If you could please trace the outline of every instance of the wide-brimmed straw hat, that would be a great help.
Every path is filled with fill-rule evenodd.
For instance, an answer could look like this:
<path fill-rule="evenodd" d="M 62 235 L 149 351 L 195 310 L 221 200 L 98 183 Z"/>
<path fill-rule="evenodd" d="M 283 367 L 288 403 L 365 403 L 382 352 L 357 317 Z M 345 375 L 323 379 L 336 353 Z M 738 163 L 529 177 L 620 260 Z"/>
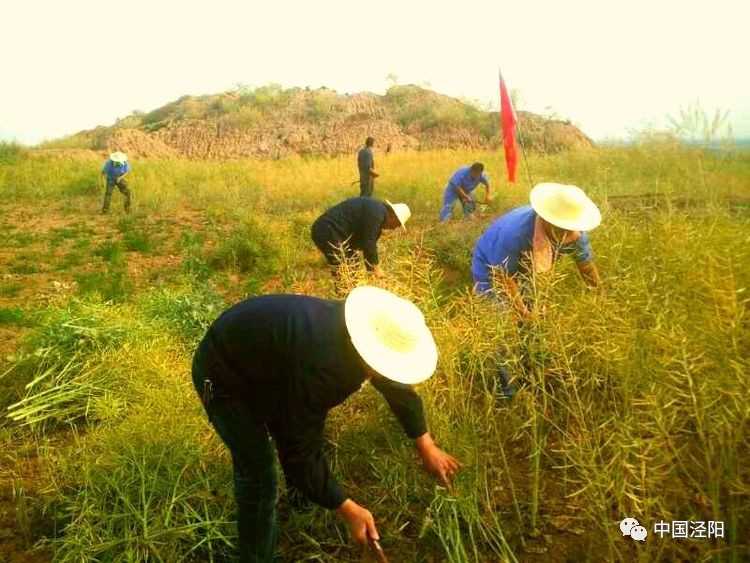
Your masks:
<path fill-rule="evenodd" d="M 387 200 L 384 202 L 391 208 L 398 219 L 403 229 L 405 230 L 405 225 L 411 216 L 411 210 L 407 204 L 400 203 L 394 204 Z"/>
<path fill-rule="evenodd" d="M 423 314 L 415 304 L 381 288 L 370 286 L 362 286 L 354 289 L 347 298 L 345 304 L 345 322 L 353 345 L 364 361 L 375 371 L 388 379 L 405 384 L 416 384 L 429 378 L 434 372 L 437 365 L 438 351 L 430 330 L 425 323 Z"/>
<path fill-rule="evenodd" d="M 114 162 L 119 163 L 125 163 L 127 160 L 127 155 L 124 153 L 120 151 L 116 151 L 112 153 L 111 153 L 109 158 Z"/>
<path fill-rule="evenodd" d="M 560 228 L 571 231 L 588 231 L 593 229 L 601 223 L 601 214 L 595 203 L 577 186 L 554 183 L 539 183 L 530 191 L 530 203 L 535 212 L 547 222 Z"/>

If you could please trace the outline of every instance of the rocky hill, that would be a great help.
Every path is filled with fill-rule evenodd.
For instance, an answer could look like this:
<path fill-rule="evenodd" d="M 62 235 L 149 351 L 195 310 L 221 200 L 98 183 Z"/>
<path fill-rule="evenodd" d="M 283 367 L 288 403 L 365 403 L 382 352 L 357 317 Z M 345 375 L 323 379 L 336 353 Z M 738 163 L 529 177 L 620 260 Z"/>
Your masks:
<path fill-rule="evenodd" d="M 368 135 L 376 137 L 379 151 L 438 148 L 494 148 L 500 146 L 498 113 L 480 110 L 472 104 L 415 86 L 394 86 L 383 96 L 370 93 L 343 95 L 325 88 L 315 90 L 296 88 L 286 89 L 272 85 L 253 89 L 239 88 L 232 92 L 197 97 L 186 96 L 148 113 L 136 112 L 111 126 L 81 132 L 64 139 L 46 144 L 46 148 L 71 148 L 103 151 L 122 150 L 134 157 L 152 156 L 161 157 L 178 156 L 213 159 L 248 157 L 279 158 L 294 154 L 309 155 L 335 155 L 354 152 Z M 523 138 L 529 150 L 548 153 L 575 148 L 592 148 L 593 142 L 569 122 L 547 119 L 529 112 L 518 112 Z"/>

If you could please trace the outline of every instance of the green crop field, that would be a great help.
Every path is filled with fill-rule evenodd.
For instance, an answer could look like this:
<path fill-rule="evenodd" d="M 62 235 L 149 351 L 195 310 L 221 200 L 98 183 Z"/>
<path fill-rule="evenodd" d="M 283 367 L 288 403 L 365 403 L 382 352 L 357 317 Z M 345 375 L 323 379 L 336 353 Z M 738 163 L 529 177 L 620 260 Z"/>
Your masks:
<path fill-rule="evenodd" d="M 327 426 L 327 455 L 346 492 L 374 513 L 391 561 L 747 561 L 750 557 L 750 376 L 750 152 L 707 152 L 670 143 L 528 156 L 534 182 L 555 181 L 580 185 L 602 209 L 604 221 L 590 236 L 603 281 L 603 291 L 586 290 L 570 261 L 562 260 L 552 274 L 535 280 L 537 311 L 529 329 L 519 332 L 515 320 L 472 294 L 469 264 L 474 241 L 496 215 L 527 201 L 529 186 L 522 167 L 517 184 L 506 183 L 499 153 L 411 152 L 379 156 L 375 196 L 409 203 L 414 214 L 406 232 L 387 232 L 380 243 L 386 277 L 379 285 L 414 300 L 424 312 L 441 352 L 436 376 L 418 386 L 435 440 L 464 463 L 452 492 L 444 489 L 418 465 L 416 454 L 380 396 L 367 386 L 330 414 Z M 252 294 L 290 292 L 334 298 L 333 282 L 308 234 L 313 220 L 329 206 L 355 193 L 356 166 L 351 158 L 211 162 L 134 159 L 130 184 L 135 197 L 132 214 L 124 215 L 120 193 L 113 194 L 111 215 L 100 216 L 99 157 L 50 151 L 20 151 L 0 162 L 0 561 L 231 561 L 235 539 L 230 459 L 226 450 L 207 422 L 188 375 L 192 353 L 204 330 L 225 306 Z M 291 508 L 281 488 L 279 555 L 283 561 L 356 561 L 361 559 L 335 514 L 313 507 Z M 497 195 L 478 220 L 436 224 L 442 190 L 454 167 L 477 160 L 485 161 Z M 660 521 L 722 521 L 724 539 L 658 537 L 653 526 Z M 522 388 L 511 404 L 495 398 L 494 381 L 499 347 Z M 637 518 L 650 532 L 645 543 L 623 537 L 618 525 L 625 516 Z M 365 272 L 354 269 L 349 283 L 365 283 Z"/>

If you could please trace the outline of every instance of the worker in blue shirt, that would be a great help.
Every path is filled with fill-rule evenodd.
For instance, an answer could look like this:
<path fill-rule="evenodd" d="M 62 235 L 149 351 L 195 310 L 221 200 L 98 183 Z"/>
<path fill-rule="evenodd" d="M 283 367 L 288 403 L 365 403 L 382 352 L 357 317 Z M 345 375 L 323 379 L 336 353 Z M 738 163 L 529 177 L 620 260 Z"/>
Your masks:
<path fill-rule="evenodd" d="M 513 306 L 522 318 L 526 318 L 532 314 L 521 291 L 522 280 L 532 274 L 550 270 L 554 261 L 562 254 L 572 254 L 584 282 L 594 287 L 599 284 L 599 274 L 595 265 L 587 231 L 597 227 L 601 220 L 601 215 L 597 207 L 579 187 L 545 182 L 534 187 L 530 195 L 531 204 L 514 209 L 503 215 L 491 224 L 478 240 L 474 249 L 471 268 L 476 290 L 480 293 L 492 293 Z"/>
<path fill-rule="evenodd" d="M 352 538 L 361 544 L 380 539 L 373 515 L 344 492 L 331 472 L 324 454 L 326 414 L 368 382 L 382 395 L 416 449 L 425 468 L 448 487 L 451 479 L 459 470 L 459 462 L 436 445 L 426 427 L 422 401 L 412 386 L 430 377 L 436 368 L 438 351 L 421 311 L 411 302 L 380 288 L 365 286 L 354 289 L 343 302 L 298 295 L 268 295 L 246 299 L 227 310 L 209 327 L 193 359 L 192 380 L 211 423 L 232 454 L 240 562 L 273 562 L 277 534 L 275 516 L 278 480 L 275 458 L 277 454 L 288 485 L 321 507 L 335 511 L 347 524 Z"/>
<path fill-rule="evenodd" d="M 601 215 L 597 207 L 579 187 L 553 183 L 543 183 L 534 187 L 530 194 L 530 205 L 521 206 L 506 213 L 492 223 L 480 237 L 474 248 L 471 266 L 475 289 L 479 294 L 491 296 L 504 306 L 515 310 L 523 327 L 532 315 L 533 304 L 528 291 L 529 283 L 534 274 L 549 271 L 558 257 L 565 254 L 572 256 L 585 283 L 590 286 L 598 286 L 600 282 L 599 272 L 594 262 L 588 232 L 600 224 Z M 499 374 L 505 396 L 511 397 L 516 392 L 505 368 L 501 367 Z"/>
<path fill-rule="evenodd" d="M 365 145 L 358 153 L 358 167 L 360 179 L 360 196 L 365 197 L 371 197 L 374 190 L 374 181 L 379 175 L 375 170 L 373 151 L 374 141 L 374 137 L 366 137 Z"/>
<path fill-rule="evenodd" d="M 471 217 L 476 208 L 476 200 L 472 192 L 480 183 L 484 185 L 486 190 L 485 195 L 485 203 L 489 203 L 491 199 L 491 190 L 489 181 L 484 171 L 484 165 L 478 161 L 469 166 L 464 166 L 458 169 L 451 177 L 443 195 L 443 205 L 439 214 L 439 221 L 444 222 L 448 221 L 452 215 L 455 202 L 459 199 L 463 209 L 464 217 Z"/>
<path fill-rule="evenodd" d="M 101 172 L 101 177 L 105 183 L 105 190 L 102 211 L 103 214 L 109 213 L 110 201 L 115 185 L 125 198 L 124 207 L 126 212 L 130 212 L 131 202 L 131 193 L 124 178 L 130 171 L 130 167 L 128 163 L 126 154 L 119 151 L 112 153 L 104 165 Z"/>

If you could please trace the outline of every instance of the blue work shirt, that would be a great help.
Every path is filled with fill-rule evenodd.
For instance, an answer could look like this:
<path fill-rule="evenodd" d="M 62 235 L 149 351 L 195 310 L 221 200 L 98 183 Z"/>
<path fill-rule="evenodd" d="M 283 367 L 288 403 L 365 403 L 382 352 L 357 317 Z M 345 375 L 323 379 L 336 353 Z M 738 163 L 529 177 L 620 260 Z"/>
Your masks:
<path fill-rule="evenodd" d="M 458 196 L 456 191 L 459 187 L 468 194 L 472 192 L 480 183 L 489 188 L 489 179 L 483 171 L 477 179 L 473 179 L 471 176 L 470 166 L 463 166 L 454 173 L 450 179 L 445 191 L 445 195 L 447 196 L 452 193 L 456 199 Z"/>
<path fill-rule="evenodd" d="M 532 253 L 535 224 L 537 214 L 529 204 L 511 210 L 494 221 L 478 240 L 473 250 L 472 273 L 478 292 L 491 290 L 491 267 L 501 268 L 507 275 L 514 276 L 526 274 L 531 268 L 529 259 Z M 564 245 L 553 245 L 553 260 L 561 254 L 572 254 L 575 261 L 579 263 L 593 261 L 593 254 L 587 232 L 582 232 L 580 237 L 574 242 Z"/>
<path fill-rule="evenodd" d="M 105 163 L 102 169 L 102 173 L 107 175 L 108 180 L 114 180 L 125 173 L 130 172 L 130 168 L 128 162 L 122 163 L 117 163 L 113 161 L 108 159 Z"/>

